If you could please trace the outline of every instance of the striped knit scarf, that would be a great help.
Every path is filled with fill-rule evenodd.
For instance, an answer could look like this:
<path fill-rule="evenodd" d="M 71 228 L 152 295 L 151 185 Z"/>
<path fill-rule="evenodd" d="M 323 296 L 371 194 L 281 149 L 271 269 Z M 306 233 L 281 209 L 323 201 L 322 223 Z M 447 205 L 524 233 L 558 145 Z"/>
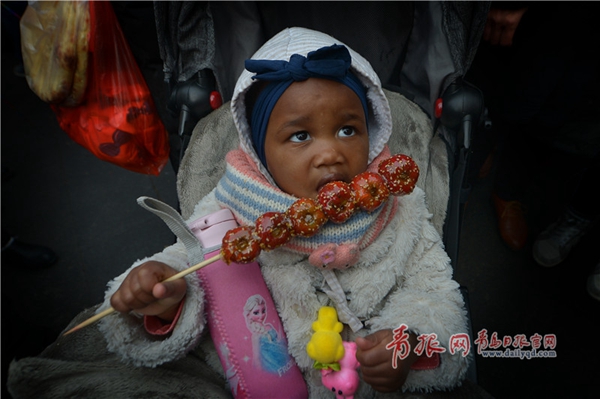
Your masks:
<path fill-rule="evenodd" d="M 244 152 L 238 149 L 228 153 L 226 157 L 226 171 L 216 187 L 216 198 L 219 204 L 231 210 L 240 224 L 245 225 L 253 225 L 258 217 L 267 212 L 285 212 L 298 198 L 284 192 L 270 184 L 258 169 L 250 157 Z M 310 255 L 315 250 L 327 244 L 357 244 L 359 251 L 370 245 L 384 228 L 395 212 L 395 197 L 391 197 L 385 204 L 372 213 L 358 211 L 347 221 L 341 224 L 335 224 L 329 221 L 320 229 L 319 233 L 312 237 L 295 237 L 284 246 L 293 252 Z M 381 153 L 369 166 L 368 170 L 376 171 L 379 163 L 391 155 L 387 146 Z"/>

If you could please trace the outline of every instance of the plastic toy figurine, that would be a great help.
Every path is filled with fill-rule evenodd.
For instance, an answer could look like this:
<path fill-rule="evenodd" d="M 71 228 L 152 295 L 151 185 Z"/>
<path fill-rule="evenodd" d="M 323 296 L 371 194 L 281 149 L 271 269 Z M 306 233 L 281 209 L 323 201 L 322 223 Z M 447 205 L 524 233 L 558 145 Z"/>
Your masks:
<path fill-rule="evenodd" d="M 340 334 L 344 326 L 338 320 L 336 308 L 325 306 L 319 309 L 317 321 L 313 322 L 312 327 L 315 332 L 307 346 L 307 354 L 315 361 L 314 368 L 321 370 L 322 380 L 323 385 L 335 393 L 337 399 L 352 399 L 359 384 L 359 376 L 357 370 L 360 365 L 356 357 L 357 348 L 355 342 L 343 342 Z"/>
<path fill-rule="evenodd" d="M 331 369 L 322 369 L 321 372 L 323 385 L 336 394 L 336 399 L 353 399 L 355 391 L 357 390 L 359 383 L 359 377 L 357 369 L 360 365 L 356 357 L 356 352 L 357 348 L 355 342 L 348 342 L 344 341 L 343 344 L 345 351 L 343 358 L 339 360 L 340 369 L 338 372 Z"/>
<path fill-rule="evenodd" d="M 324 306 L 319 309 L 317 320 L 312 325 L 313 330 L 315 331 L 307 345 L 307 352 L 310 358 L 315 360 L 314 368 L 323 369 L 331 368 L 339 370 L 339 366 L 338 362 L 344 355 L 344 348 L 340 333 L 344 326 L 338 321 L 336 309 L 332 307 Z"/>

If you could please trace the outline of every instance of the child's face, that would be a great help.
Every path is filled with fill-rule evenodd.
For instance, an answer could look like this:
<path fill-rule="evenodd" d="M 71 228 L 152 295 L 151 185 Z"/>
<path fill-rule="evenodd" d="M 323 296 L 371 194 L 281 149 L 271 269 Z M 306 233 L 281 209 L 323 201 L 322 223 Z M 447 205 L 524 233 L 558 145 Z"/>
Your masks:
<path fill-rule="evenodd" d="M 316 198 L 319 190 L 326 183 L 336 180 L 350 182 L 354 176 L 366 170 L 368 164 L 369 142 L 365 116 L 361 102 L 356 94 L 344 84 L 325 79 L 311 78 L 305 81 L 293 83 L 282 95 L 273 109 L 268 124 L 265 141 L 265 151 L 268 170 L 279 187 L 284 191 L 297 197 Z"/>
<path fill-rule="evenodd" d="M 263 324 L 266 318 L 266 308 L 265 304 L 261 303 L 260 303 L 253 307 L 249 315 L 249 318 L 252 322 L 259 323 Z"/>

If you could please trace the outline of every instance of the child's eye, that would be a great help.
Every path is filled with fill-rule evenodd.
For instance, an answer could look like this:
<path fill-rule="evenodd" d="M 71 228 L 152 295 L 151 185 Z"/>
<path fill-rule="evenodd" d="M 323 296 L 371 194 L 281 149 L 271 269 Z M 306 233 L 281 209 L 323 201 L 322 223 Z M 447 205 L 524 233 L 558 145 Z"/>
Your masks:
<path fill-rule="evenodd" d="M 349 126 L 345 126 L 339 130 L 338 134 L 343 137 L 348 137 L 352 136 L 356 134 L 356 132 L 354 128 Z"/>
<path fill-rule="evenodd" d="M 295 142 L 303 142 L 309 139 L 310 137 L 311 136 L 307 133 L 309 132 L 302 131 L 301 132 L 297 132 L 291 135 L 290 140 L 290 141 Z"/>

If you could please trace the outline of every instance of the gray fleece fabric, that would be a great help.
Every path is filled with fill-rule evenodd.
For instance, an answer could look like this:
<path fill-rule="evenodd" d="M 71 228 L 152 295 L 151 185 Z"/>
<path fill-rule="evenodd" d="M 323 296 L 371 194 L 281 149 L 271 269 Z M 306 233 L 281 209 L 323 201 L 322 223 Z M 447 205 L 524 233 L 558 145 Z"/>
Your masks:
<path fill-rule="evenodd" d="M 82 398 L 105 399 L 211 399 L 232 398 L 224 379 L 210 368 L 207 362 L 203 360 L 205 356 L 200 346 L 182 359 L 153 368 L 137 367 L 124 363 L 114 354 L 107 351 L 105 340 L 97 324 L 82 329 L 65 337 L 60 337 L 43 351 L 40 355 L 13 361 L 10 366 L 7 386 L 13 399 L 61 399 Z M 461 386 L 450 392 L 435 392 L 427 394 L 410 393 L 393 395 L 376 395 L 379 398 L 426 399 L 494 399 L 488 393 L 478 386 L 467 380 Z M 94 314 L 96 307 L 85 310 L 73 319 L 65 331 L 78 324 Z"/>

